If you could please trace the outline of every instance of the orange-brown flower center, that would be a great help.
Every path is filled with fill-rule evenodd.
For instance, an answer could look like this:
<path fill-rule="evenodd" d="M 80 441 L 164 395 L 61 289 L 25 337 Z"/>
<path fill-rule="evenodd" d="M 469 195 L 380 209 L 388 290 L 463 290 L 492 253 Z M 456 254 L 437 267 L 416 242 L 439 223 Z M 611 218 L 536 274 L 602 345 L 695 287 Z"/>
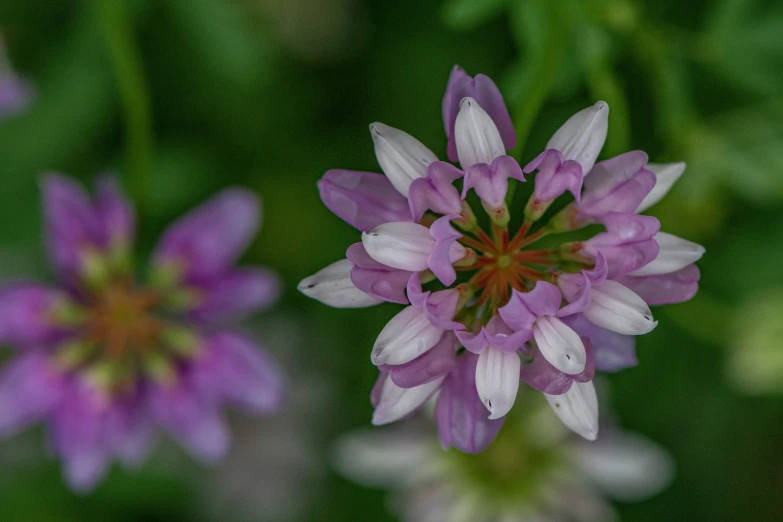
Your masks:
<path fill-rule="evenodd" d="M 536 281 L 546 278 L 546 272 L 542 271 L 552 263 L 553 252 L 549 250 L 525 250 L 526 247 L 543 236 L 543 232 L 528 234 L 530 228 L 523 226 L 513 239 L 509 238 L 508 229 L 494 225 L 491 236 L 479 228 L 471 235 L 466 235 L 459 240 L 463 245 L 476 251 L 476 260 L 472 264 L 457 268 L 464 271 L 476 271 L 469 282 L 479 296 L 476 305 L 481 306 L 486 304 L 493 308 L 500 307 L 508 301 L 512 289 L 523 290 L 532 287 Z"/>
<path fill-rule="evenodd" d="M 108 286 L 95 295 L 89 307 L 89 313 L 86 325 L 86 338 L 90 341 L 105 347 L 105 354 L 112 358 L 122 358 L 132 350 L 147 350 L 155 348 L 159 344 L 161 335 L 164 329 L 164 323 L 153 315 L 153 309 L 160 299 L 156 293 L 135 288 L 133 284 L 124 282 Z"/>

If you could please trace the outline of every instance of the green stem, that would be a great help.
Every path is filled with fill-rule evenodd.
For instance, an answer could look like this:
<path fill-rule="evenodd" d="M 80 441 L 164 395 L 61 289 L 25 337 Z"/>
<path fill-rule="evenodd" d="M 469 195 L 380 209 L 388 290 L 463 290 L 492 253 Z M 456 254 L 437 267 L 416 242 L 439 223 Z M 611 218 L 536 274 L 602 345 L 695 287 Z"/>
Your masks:
<path fill-rule="evenodd" d="M 611 109 L 609 115 L 609 127 L 612 131 L 607 138 L 605 152 L 610 156 L 621 154 L 629 149 L 630 135 L 630 119 L 627 98 L 621 81 L 612 69 L 612 65 L 608 59 L 608 44 L 603 40 L 607 38 L 598 29 L 585 27 L 583 37 L 585 41 L 581 47 L 581 51 L 585 65 L 587 84 L 592 98 L 605 100 Z"/>
<path fill-rule="evenodd" d="M 124 0 L 93 0 L 92 4 L 100 25 L 102 26 L 116 78 L 125 116 L 126 149 L 125 154 L 125 171 L 128 181 L 128 187 L 138 208 L 144 209 L 147 205 L 151 190 L 152 122 L 150 97 L 140 54 L 135 43 Z"/>
<path fill-rule="evenodd" d="M 514 119 L 517 136 L 517 144 L 512 154 L 521 158 L 534 123 L 556 79 L 562 60 L 565 55 L 569 39 L 569 31 L 559 15 L 553 14 L 550 21 L 550 25 L 544 46 L 545 51 L 536 57 L 536 59 L 531 65 L 528 77 L 528 86 L 523 93 L 521 102 L 517 103 L 514 112 Z"/>
<path fill-rule="evenodd" d="M 656 32 L 654 28 L 640 26 L 634 34 L 635 37 L 632 42 L 633 48 L 639 60 L 650 73 L 650 83 L 656 106 L 656 110 L 660 116 L 657 123 L 658 132 L 668 140 L 671 145 L 677 146 L 685 141 L 683 136 L 694 116 L 694 106 L 690 96 L 689 87 L 681 65 L 671 51 L 665 35 Z"/>

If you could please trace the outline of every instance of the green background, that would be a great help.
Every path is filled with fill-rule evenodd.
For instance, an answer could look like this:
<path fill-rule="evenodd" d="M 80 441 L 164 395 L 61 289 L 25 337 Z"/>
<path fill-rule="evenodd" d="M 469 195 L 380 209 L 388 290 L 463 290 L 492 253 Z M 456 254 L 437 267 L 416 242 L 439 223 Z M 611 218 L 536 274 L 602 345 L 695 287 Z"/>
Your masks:
<path fill-rule="evenodd" d="M 232 416 L 236 440 L 228 463 L 211 470 L 197 466 L 166 440 L 149 464 L 132 473 L 115 467 L 108 481 L 87 497 L 72 495 L 61 482 L 58 465 L 48 456 L 41 428 L 0 444 L 0 521 L 231 521 L 235 520 L 390 521 L 382 491 L 361 488 L 333 474 L 328 463 L 330 443 L 341 433 L 370 424 L 369 392 L 376 375 L 368 354 L 379 328 L 397 311 L 392 305 L 360 310 L 332 310 L 297 293 L 296 282 L 342 256 L 359 235 L 320 204 L 315 182 L 330 167 L 377 171 L 368 124 L 376 120 L 408 131 L 445 158 L 440 102 L 450 69 L 457 62 L 471 74 L 488 73 L 501 86 L 524 144 L 513 153 L 524 162 L 534 158 L 567 115 L 601 98 L 612 107 L 605 157 L 638 147 L 656 162 L 687 160 L 689 169 L 665 202 L 652 209 L 666 230 L 706 245 L 701 292 L 693 302 L 657 309 L 658 328 L 638 341 L 639 367 L 610 377 L 612 407 L 621 424 L 664 444 L 677 460 L 678 474 L 669 490 L 647 502 L 619 507 L 623 520 L 774 521 L 783 514 L 783 371 L 766 377 L 751 395 L 746 384 L 760 381 L 764 363 L 738 377 L 726 361 L 749 346 L 779 359 L 783 344 L 779 313 L 754 314 L 753 302 L 783 286 L 783 4 L 751 0 L 641 1 L 605 0 L 447 0 L 443 2 L 347 0 L 29 0 L 0 2 L 0 24 L 14 68 L 34 83 L 39 96 L 22 116 L 0 123 L 0 274 L 50 277 L 42 246 L 37 176 L 52 169 L 89 181 L 95 173 L 114 169 L 141 207 L 140 251 L 146 254 L 167 222 L 222 187 L 239 183 L 258 191 L 264 201 L 264 227 L 246 260 L 275 268 L 287 284 L 279 308 L 254 320 L 252 326 L 292 374 L 292 398 L 280 417 L 260 420 Z"/>

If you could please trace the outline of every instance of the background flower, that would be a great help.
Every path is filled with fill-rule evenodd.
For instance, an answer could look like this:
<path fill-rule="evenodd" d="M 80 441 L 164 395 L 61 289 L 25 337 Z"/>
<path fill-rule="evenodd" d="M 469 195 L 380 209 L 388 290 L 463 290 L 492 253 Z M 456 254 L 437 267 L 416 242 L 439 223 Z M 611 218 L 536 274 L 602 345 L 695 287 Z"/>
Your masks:
<path fill-rule="evenodd" d="M 614 429 L 604 441 L 589 443 L 570 437 L 554 420 L 539 397 L 525 397 L 529 399 L 523 412 L 516 412 L 508 422 L 507 430 L 487 452 L 474 457 L 443 451 L 432 443 L 421 425 L 412 424 L 373 431 L 362 430 L 342 436 L 335 445 L 333 461 L 336 469 L 346 477 L 366 486 L 390 490 L 388 506 L 406 522 L 477 520 L 503 522 L 509 520 L 569 520 L 589 522 L 616 520 L 617 516 L 609 501 L 633 502 L 647 499 L 668 486 L 673 476 L 674 468 L 671 458 L 656 444 L 638 435 Z"/>

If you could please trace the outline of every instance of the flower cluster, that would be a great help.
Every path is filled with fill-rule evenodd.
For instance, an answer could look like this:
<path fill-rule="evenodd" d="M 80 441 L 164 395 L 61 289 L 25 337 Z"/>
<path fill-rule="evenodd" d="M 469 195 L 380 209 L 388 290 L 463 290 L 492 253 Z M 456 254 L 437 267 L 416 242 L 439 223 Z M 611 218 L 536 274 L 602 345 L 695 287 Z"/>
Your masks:
<path fill-rule="evenodd" d="M 58 175 L 48 175 L 42 183 L 48 248 L 61 285 L 56 288 L 33 282 L 13 282 L 0 289 L 0 343 L 18 348 L 20 353 L 0 373 L 0 436 L 6 437 L 39 420 L 47 420 L 53 451 L 64 461 L 65 480 L 77 491 L 90 490 L 102 479 L 114 458 L 129 466 L 143 462 L 160 426 L 196 458 L 209 463 L 225 455 L 230 437 L 220 409 L 227 404 L 257 414 L 267 414 L 280 408 L 285 381 L 275 362 L 244 334 L 221 326 L 273 303 L 278 293 L 278 279 L 266 270 L 232 266 L 257 232 L 260 204 L 252 193 L 239 189 L 227 189 L 174 224 L 163 236 L 155 250 L 145 285 L 136 284 L 132 260 L 135 220 L 133 209 L 111 178 L 98 181 L 96 198 L 92 201 L 77 183 Z"/>
<path fill-rule="evenodd" d="M 697 290 L 699 273 L 694 264 L 705 252 L 701 246 L 660 231 L 658 219 L 640 213 L 661 199 L 682 173 L 685 164 L 648 164 L 646 154 L 636 150 L 596 164 L 607 134 L 609 106 L 602 101 L 573 115 L 551 138 L 543 152 L 523 168 L 506 152 L 515 146 L 515 132 L 498 87 L 485 75 L 469 76 L 457 66 L 451 73 L 442 106 L 449 159 L 460 167 L 438 160 L 435 154 L 409 134 L 376 122 L 369 127 L 383 174 L 330 169 L 318 184 L 323 201 L 335 214 L 362 232 L 361 241 L 349 247 L 346 257 L 300 282 L 300 291 L 333 307 L 365 307 L 385 301 L 407 305 L 381 330 L 370 357 L 381 373 L 372 394 L 376 426 L 407 417 L 438 391 L 436 410 L 441 442 L 467 452 L 480 452 L 492 442 L 516 398 L 520 380 L 544 393 L 562 422 L 585 438 L 595 439 L 598 431 L 598 404 L 592 381 L 595 370 L 614 371 L 636 364 L 633 336 L 649 332 L 657 325 L 648 306 L 689 300 Z M 524 210 L 510 207 L 510 186 L 521 191 L 535 170 L 533 188 Z"/>

